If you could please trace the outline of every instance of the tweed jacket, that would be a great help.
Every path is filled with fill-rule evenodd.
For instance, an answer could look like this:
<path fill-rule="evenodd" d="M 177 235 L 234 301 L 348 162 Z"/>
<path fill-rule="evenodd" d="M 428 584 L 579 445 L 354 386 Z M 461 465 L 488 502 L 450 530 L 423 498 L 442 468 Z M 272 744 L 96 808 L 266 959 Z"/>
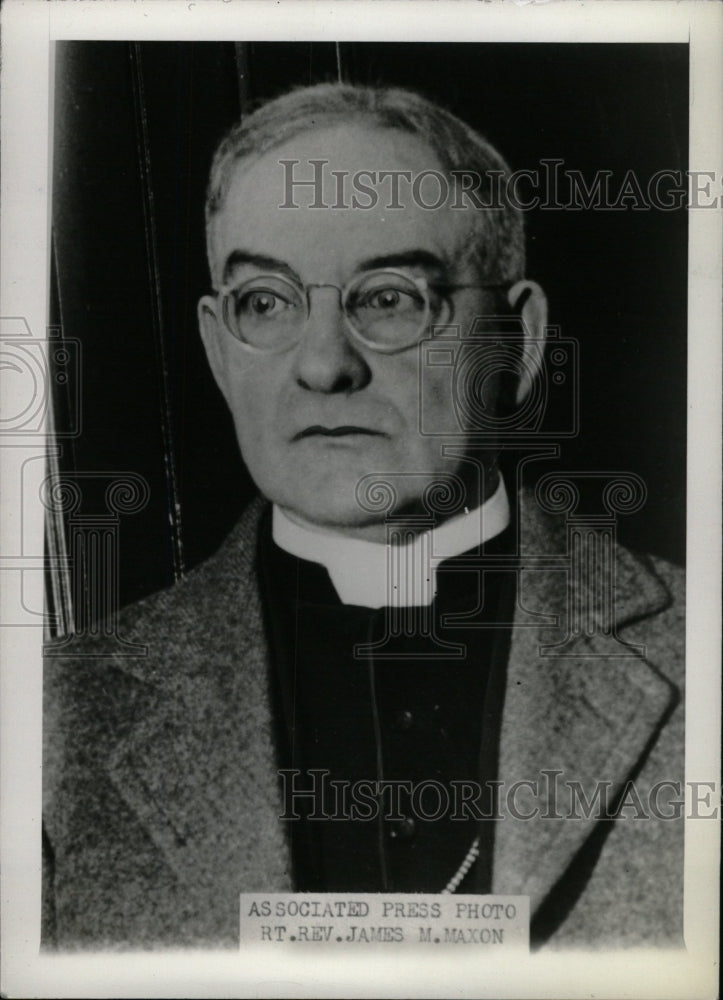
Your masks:
<path fill-rule="evenodd" d="M 258 522 L 263 502 L 252 503 L 219 551 L 177 585 L 123 610 L 117 636 L 74 639 L 46 661 L 44 684 L 44 945 L 67 949 L 239 946 L 239 891 L 281 891 L 293 889 L 287 832 L 283 822 L 268 684 L 269 660 L 254 566 Z M 657 810 L 649 807 L 661 782 L 683 782 L 683 573 L 669 564 L 616 547 L 613 556 L 615 630 L 604 627 L 598 600 L 589 601 L 590 582 L 574 585 L 566 556 L 570 533 L 523 494 L 520 504 L 518 597 L 509 655 L 499 751 L 499 776 L 504 791 L 516 782 L 539 783 L 520 785 L 511 807 L 502 794 L 494 838 L 492 891 L 530 896 L 536 938 L 547 948 L 682 944 L 683 822 L 660 795 Z M 601 782 L 625 797 L 626 807 L 617 819 L 600 818 L 594 801 Z M 569 627 L 587 601 L 585 628 Z"/>

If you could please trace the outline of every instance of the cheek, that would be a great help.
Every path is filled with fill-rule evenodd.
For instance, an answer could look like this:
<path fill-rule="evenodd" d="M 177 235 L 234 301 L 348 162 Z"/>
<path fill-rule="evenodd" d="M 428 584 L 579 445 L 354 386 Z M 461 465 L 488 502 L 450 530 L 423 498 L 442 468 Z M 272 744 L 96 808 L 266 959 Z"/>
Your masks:
<path fill-rule="evenodd" d="M 457 427 L 453 395 L 453 369 L 451 365 L 440 365 L 428 364 L 423 369 L 420 376 L 420 393 L 416 401 L 415 426 L 428 447 L 439 435 L 453 431 Z"/>
<path fill-rule="evenodd" d="M 231 367 L 228 379 L 228 400 L 236 429 L 237 436 L 246 457 L 247 453 L 251 454 L 266 447 L 277 424 L 276 413 L 276 404 L 278 397 L 277 380 L 272 372 L 252 360 L 251 364 L 242 365 L 237 362 L 235 366 Z"/>
<path fill-rule="evenodd" d="M 426 366 L 421 369 L 417 363 L 405 373 L 405 379 L 397 384 L 404 390 L 398 391 L 395 400 L 396 408 L 402 417 L 404 429 L 397 444 L 400 468 L 413 468 L 419 472 L 433 473 L 448 468 L 450 463 L 442 454 L 442 443 L 448 443 L 447 433 L 456 427 L 451 390 L 450 369 L 443 367 Z"/>

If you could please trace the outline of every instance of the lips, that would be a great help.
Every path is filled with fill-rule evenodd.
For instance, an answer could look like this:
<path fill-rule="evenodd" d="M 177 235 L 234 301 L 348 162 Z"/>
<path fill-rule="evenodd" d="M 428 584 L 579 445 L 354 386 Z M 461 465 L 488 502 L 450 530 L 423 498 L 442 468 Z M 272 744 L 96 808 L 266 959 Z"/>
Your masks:
<path fill-rule="evenodd" d="M 312 425 L 295 434 L 292 440 L 297 441 L 311 437 L 321 437 L 338 438 L 348 436 L 366 435 L 367 436 L 383 436 L 382 432 L 376 431 L 370 428 L 356 425 L 343 425 L 332 427 L 328 427 L 320 425 Z"/>

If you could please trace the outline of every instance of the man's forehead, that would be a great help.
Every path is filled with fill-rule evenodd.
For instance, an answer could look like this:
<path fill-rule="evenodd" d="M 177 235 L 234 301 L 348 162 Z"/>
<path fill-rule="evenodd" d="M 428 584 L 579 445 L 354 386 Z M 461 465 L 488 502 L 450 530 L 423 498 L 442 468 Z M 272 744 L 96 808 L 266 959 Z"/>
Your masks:
<path fill-rule="evenodd" d="M 300 259 L 310 268 L 325 268 L 325 279 L 332 264 L 337 272 L 352 268 L 362 259 L 406 249 L 427 249 L 449 263 L 467 243 L 474 222 L 471 210 L 453 210 L 447 202 L 432 208 L 435 176 L 444 177 L 443 166 L 430 146 L 418 137 L 397 130 L 361 125 L 339 125 L 325 129 L 304 132 L 257 158 L 239 163 L 234 169 L 221 209 L 211 224 L 211 238 L 216 267 L 221 268 L 231 252 L 240 247 L 294 264 Z"/>

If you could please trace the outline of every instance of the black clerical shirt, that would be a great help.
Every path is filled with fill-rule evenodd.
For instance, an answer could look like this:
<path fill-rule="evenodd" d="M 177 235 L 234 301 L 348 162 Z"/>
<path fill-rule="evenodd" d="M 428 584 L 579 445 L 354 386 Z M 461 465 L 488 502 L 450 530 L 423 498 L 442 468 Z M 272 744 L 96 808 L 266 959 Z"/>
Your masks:
<path fill-rule="evenodd" d="M 483 783 L 495 779 L 500 718 L 510 629 L 494 623 L 510 622 L 514 598 L 514 572 L 491 569 L 481 573 L 482 561 L 505 553 L 508 530 L 477 549 L 441 563 L 437 570 L 437 594 L 430 609 L 375 609 L 342 604 L 323 566 L 288 554 L 274 543 L 269 511 L 260 528 L 258 567 L 272 657 L 279 756 L 286 810 L 290 827 L 295 884 L 298 891 L 362 891 L 441 892 L 448 886 L 480 832 L 480 857 L 456 891 L 490 891 L 491 822 L 479 824 L 479 812 L 489 811 Z"/>

